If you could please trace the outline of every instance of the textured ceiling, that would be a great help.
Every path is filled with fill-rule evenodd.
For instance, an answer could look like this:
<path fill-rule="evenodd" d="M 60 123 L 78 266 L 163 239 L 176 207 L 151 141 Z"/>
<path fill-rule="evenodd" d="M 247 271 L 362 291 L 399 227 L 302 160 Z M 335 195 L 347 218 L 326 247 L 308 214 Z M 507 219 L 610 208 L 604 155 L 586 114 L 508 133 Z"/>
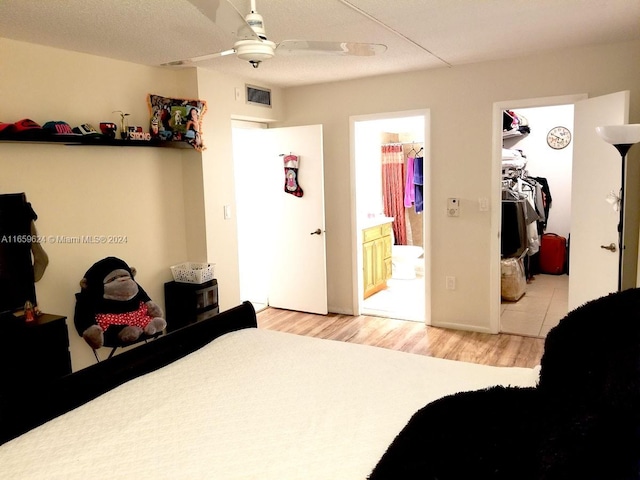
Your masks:
<path fill-rule="evenodd" d="M 513 57 L 576 46 L 640 39 L 640 0 L 288 0 L 256 0 L 258 12 L 263 15 L 268 38 L 276 43 L 286 39 L 381 43 L 389 47 L 384 54 L 370 57 L 294 56 L 277 56 L 255 68 L 231 55 L 199 63 L 198 66 L 241 76 L 259 83 L 283 87 L 325 82 L 398 72 L 455 66 L 475 62 Z M 232 35 L 212 22 L 187 0 L 0 0 L 0 36 L 7 38 L 108 57 L 148 65 L 155 65 L 230 49 L 235 41 Z M 243 15 L 250 10 L 250 0 L 230 0 Z M 212 4 L 227 0 L 211 0 Z"/>

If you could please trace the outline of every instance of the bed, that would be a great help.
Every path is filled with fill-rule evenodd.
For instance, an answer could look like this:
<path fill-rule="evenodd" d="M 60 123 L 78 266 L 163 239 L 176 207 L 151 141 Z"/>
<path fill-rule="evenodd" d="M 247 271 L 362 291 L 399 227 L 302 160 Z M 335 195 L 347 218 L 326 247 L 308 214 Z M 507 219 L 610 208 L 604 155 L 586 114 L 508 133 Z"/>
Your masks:
<path fill-rule="evenodd" d="M 47 385 L 33 386 L 0 401 L 0 477 L 4 479 L 102 478 L 117 479 L 291 479 L 346 480 L 365 479 L 408 419 L 425 404 L 449 394 L 497 385 L 523 387 L 536 386 L 538 369 L 486 366 L 259 329 L 252 305 L 246 302 L 212 318 L 175 331 Z"/>

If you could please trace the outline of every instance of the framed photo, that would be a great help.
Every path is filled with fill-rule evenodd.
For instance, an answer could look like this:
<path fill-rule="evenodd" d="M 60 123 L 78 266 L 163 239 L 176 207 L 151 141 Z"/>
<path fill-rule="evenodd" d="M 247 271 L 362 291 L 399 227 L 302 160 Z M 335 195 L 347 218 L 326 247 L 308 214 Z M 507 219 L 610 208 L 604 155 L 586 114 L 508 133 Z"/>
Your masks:
<path fill-rule="evenodd" d="M 152 138 L 158 138 L 165 141 L 187 142 L 196 150 L 201 151 L 205 149 L 202 137 L 202 121 L 207 109 L 206 102 L 202 100 L 169 98 L 153 94 L 149 94 L 148 102 L 151 116 L 150 123 L 150 131 Z"/>

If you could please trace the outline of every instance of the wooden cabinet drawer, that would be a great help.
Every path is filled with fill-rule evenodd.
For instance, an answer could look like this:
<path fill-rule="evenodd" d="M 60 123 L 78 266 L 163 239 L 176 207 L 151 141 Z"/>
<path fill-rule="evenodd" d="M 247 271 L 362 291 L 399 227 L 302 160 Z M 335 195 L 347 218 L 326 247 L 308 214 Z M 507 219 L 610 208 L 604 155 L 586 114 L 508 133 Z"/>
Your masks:
<path fill-rule="evenodd" d="M 364 243 L 375 240 L 381 237 L 382 235 L 382 227 L 384 226 L 378 226 L 376 227 L 371 227 L 364 230 L 363 231 L 363 243 Z"/>
<path fill-rule="evenodd" d="M 381 225 L 377 226 L 368 228 L 363 230 L 363 243 L 365 243 L 382 237 L 391 235 L 391 223 Z"/>

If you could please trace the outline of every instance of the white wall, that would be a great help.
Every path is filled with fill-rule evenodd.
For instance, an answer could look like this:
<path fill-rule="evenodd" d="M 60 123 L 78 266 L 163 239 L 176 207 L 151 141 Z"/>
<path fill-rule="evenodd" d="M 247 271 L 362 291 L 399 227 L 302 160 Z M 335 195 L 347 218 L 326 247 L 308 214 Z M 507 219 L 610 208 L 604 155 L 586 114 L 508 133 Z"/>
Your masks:
<path fill-rule="evenodd" d="M 380 138 L 381 130 L 378 121 L 364 121 L 355 123 L 355 166 L 357 174 L 355 179 L 357 202 L 357 218 L 361 220 L 371 216 L 383 214 L 383 206 L 381 164 Z"/>
<path fill-rule="evenodd" d="M 491 229 L 491 210 L 500 206 L 492 203 L 488 212 L 479 211 L 478 198 L 493 198 L 491 190 L 493 149 L 493 104 L 502 101 L 584 93 L 594 96 L 622 90 L 631 90 L 631 121 L 640 122 L 640 41 L 568 50 L 564 49 L 542 55 L 403 74 L 286 89 L 286 125 L 323 124 L 324 134 L 329 302 L 330 311 L 346 312 L 352 310 L 353 286 L 352 273 L 344 267 L 351 264 L 354 253 L 352 245 L 343 240 L 353 235 L 351 216 L 343 207 L 349 202 L 351 180 L 344 175 L 351 154 L 349 144 L 349 117 L 354 116 L 425 108 L 431 111 L 431 155 L 432 189 L 429 193 L 432 204 L 432 257 L 427 262 L 431 267 L 432 324 L 491 332 L 492 298 L 488 282 L 497 261 L 490 253 L 492 245 L 498 241 L 498 232 Z M 461 198 L 461 216 L 456 218 L 446 217 L 446 200 L 449 196 Z M 445 276 L 456 276 L 456 291 L 445 290 Z"/>

